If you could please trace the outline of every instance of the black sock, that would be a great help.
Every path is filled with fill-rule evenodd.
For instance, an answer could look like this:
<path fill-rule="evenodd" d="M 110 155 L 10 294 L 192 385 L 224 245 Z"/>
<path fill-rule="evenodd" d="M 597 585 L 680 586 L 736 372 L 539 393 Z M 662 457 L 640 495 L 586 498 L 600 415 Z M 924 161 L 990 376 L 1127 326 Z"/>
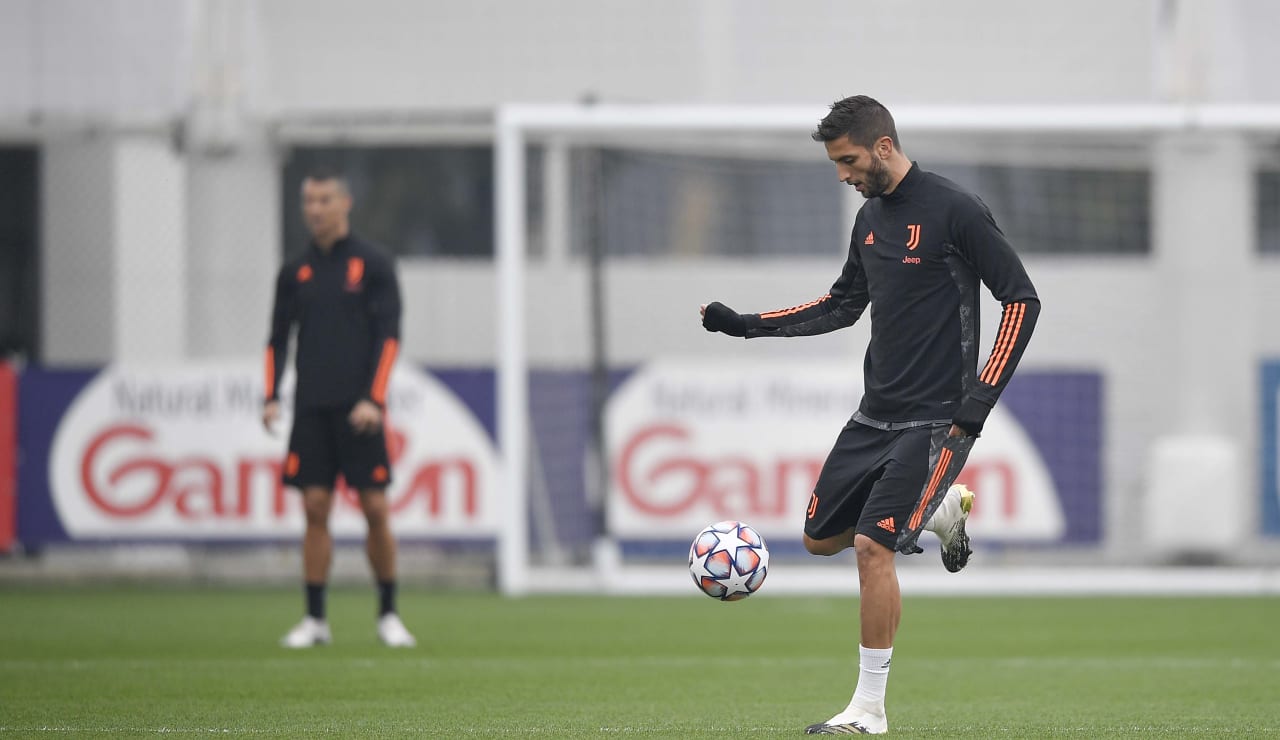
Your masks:
<path fill-rule="evenodd" d="M 325 601 L 326 585 L 322 583 L 317 584 L 307 583 L 305 584 L 307 609 L 308 616 L 318 620 L 325 620 Z"/>
<path fill-rule="evenodd" d="M 378 586 L 380 607 L 379 615 L 380 617 L 396 611 L 395 601 L 396 597 L 396 583 L 393 579 L 389 581 L 378 581 Z"/>

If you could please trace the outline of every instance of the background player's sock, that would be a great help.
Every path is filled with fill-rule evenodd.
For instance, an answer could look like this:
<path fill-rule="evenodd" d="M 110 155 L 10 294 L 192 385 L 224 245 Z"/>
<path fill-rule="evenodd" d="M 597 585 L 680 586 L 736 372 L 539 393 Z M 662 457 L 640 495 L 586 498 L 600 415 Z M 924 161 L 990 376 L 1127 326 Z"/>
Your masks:
<path fill-rule="evenodd" d="M 307 615 L 317 620 L 325 621 L 326 585 L 323 583 L 315 584 L 311 583 L 305 583 L 307 610 Z"/>
<path fill-rule="evenodd" d="M 379 614 L 380 617 L 396 611 L 396 583 L 393 579 L 389 581 L 379 581 L 378 585 L 380 609 Z"/>

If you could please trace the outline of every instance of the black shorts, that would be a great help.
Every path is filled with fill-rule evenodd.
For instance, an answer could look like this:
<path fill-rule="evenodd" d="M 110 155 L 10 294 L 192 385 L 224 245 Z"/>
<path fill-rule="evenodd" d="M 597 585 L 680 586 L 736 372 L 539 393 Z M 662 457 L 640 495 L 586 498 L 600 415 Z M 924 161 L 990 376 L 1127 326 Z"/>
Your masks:
<path fill-rule="evenodd" d="M 285 485 L 297 487 L 318 486 L 333 487 L 340 472 L 348 485 L 356 490 L 383 489 L 391 482 L 390 466 L 385 435 L 381 425 L 375 433 L 357 433 L 348 420 L 351 407 L 299 408 L 295 414 L 282 478 Z"/>
<path fill-rule="evenodd" d="M 949 425 L 930 425 L 897 430 L 882 430 L 850 419 L 840 434 L 823 467 L 807 508 L 804 533 L 813 539 L 826 539 L 852 529 L 893 550 L 896 546 L 898 534 L 919 499 L 948 432 Z"/>

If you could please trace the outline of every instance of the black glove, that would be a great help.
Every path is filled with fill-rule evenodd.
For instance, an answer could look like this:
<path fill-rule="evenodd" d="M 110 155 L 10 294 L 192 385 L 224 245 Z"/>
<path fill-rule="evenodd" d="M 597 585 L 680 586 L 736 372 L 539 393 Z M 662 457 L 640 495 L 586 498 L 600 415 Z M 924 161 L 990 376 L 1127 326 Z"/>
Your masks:
<path fill-rule="evenodd" d="M 986 419 L 992 409 L 992 405 L 982 400 L 970 396 L 964 399 L 959 408 L 953 416 L 952 423 L 971 435 L 975 437 L 979 436 L 983 428 Z"/>
<path fill-rule="evenodd" d="M 745 337 L 747 328 L 745 318 L 720 302 L 713 302 L 707 305 L 703 313 L 702 324 L 707 331 L 714 332 L 722 332 L 733 337 Z"/>

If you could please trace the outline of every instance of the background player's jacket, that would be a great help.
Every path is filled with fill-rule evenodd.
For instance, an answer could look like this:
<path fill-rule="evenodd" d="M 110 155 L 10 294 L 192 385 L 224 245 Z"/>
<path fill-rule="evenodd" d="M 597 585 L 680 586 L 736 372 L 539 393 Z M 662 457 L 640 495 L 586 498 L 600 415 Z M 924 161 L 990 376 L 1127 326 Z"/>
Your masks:
<path fill-rule="evenodd" d="M 269 343 L 266 352 L 266 399 L 277 399 L 292 324 L 297 324 L 297 382 L 295 407 L 349 406 L 364 398 L 384 407 L 390 373 L 398 350 L 401 304 L 393 260 L 381 249 L 350 234 L 334 244 L 327 254 L 313 243 L 302 256 L 283 265 L 278 275 Z"/>
<path fill-rule="evenodd" d="M 982 201 L 955 184 L 914 164 L 892 193 L 867 201 L 856 218 L 846 265 L 828 294 L 812 302 L 782 310 L 746 316 L 747 337 L 816 335 L 851 325 L 871 305 L 872 334 L 865 358 L 865 391 L 858 420 L 887 428 L 917 423 L 953 421 L 976 434 L 1017 365 L 1035 325 L 1040 306 L 1036 291 L 1022 264 Z M 994 347 L 984 368 L 978 373 L 979 281 L 1003 304 L 1003 316 Z"/>

